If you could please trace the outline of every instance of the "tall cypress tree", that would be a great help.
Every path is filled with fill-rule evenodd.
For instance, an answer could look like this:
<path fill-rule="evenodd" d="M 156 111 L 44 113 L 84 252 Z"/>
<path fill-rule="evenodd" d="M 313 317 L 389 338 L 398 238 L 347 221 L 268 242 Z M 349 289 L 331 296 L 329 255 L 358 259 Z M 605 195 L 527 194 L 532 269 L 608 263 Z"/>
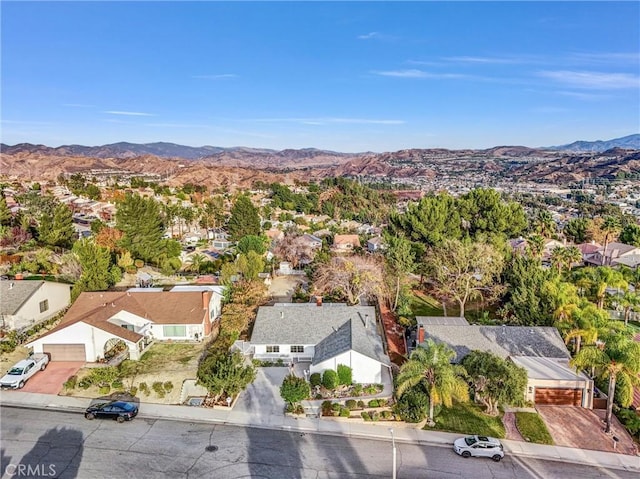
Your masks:
<path fill-rule="evenodd" d="M 11 212 L 7 205 L 5 197 L 0 195 L 0 225 L 7 226 L 11 224 L 12 216 Z"/>
<path fill-rule="evenodd" d="M 231 215 L 227 225 L 228 231 L 231 236 L 232 240 L 237 241 L 245 236 L 250 235 L 258 236 L 260 233 L 260 219 L 257 208 L 253 205 L 249 197 L 245 195 L 239 196 L 231 209 Z"/>
<path fill-rule="evenodd" d="M 118 206 L 116 217 L 116 227 L 124 233 L 121 243 L 122 247 L 131 252 L 134 258 L 146 261 L 157 262 L 159 257 L 163 252 L 163 242 L 164 226 L 159 204 L 153 198 L 144 198 L 138 195 L 127 194 L 125 198 Z"/>
<path fill-rule="evenodd" d="M 38 229 L 39 238 L 43 242 L 51 246 L 55 246 L 67 248 L 71 246 L 75 233 L 75 229 L 73 225 L 73 216 L 71 211 L 65 204 L 58 204 L 55 208 L 52 216 L 45 214 L 41 216 Z"/>

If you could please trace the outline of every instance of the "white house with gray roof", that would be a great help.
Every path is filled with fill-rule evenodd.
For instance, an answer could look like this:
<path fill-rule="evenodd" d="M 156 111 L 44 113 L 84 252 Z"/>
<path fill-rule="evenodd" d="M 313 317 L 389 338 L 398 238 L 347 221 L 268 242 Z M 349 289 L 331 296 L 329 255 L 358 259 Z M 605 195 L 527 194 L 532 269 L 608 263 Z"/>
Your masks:
<path fill-rule="evenodd" d="M 0 328 L 6 331 L 27 329 L 38 323 L 48 320 L 69 306 L 71 285 L 67 284 L 39 280 L 35 281 L 29 280 L 0 280 L 0 313 L 1 319 Z"/>
<path fill-rule="evenodd" d="M 391 361 L 385 352 L 377 321 L 375 308 L 371 306 L 351 306 L 335 303 L 307 303 L 303 304 L 285 303 L 277 303 L 272 306 L 263 306 L 259 308 L 249 346 L 244 352 L 253 354 L 254 359 L 273 361 L 280 359 L 286 362 L 310 362 L 310 373 L 320 373 L 328 369 L 336 370 L 339 363 L 351 367 L 353 380 L 358 383 L 382 383 Z"/>

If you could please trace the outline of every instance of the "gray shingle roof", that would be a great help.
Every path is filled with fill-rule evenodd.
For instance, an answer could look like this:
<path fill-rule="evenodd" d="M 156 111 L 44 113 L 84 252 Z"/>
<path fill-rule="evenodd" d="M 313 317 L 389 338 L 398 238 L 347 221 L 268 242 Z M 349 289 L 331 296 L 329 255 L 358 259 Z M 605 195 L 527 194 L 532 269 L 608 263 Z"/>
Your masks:
<path fill-rule="evenodd" d="M 491 326 L 481 326 L 477 325 L 461 326 L 434 325 L 425 328 L 425 339 L 430 338 L 437 342 L 445 343 L 452 347 L 456 353 L 455 362 L 459 362 L 473 350 L 489 351 L 503 358 L 511 356 L 527 356 L 557 358 L 570 358 L 569 353 L 556 328 L 550 327 Z"/>
<path fill-rule="evenodd" d="M 44 284 L 44 281 L 17 280 L 19 281 L 2 280 L 0 283 L 0 314 L 15 315 L 20 308 L 28 299 L 33 294 Z"/>
<path fill-rule="evenodd" d="M 416 319 L 418 325 L 422 325 L 426 327 L 434 325 L 470 325 L 464 317 L 448 317 L 426 316 L 417 316 Z"/>
<path fill-rule="evenodd" d="M 277 303 L 273 306 L 263 306 L 259 308 L 255 322 L 251 339 L 251 344 L 279 344 L 302 345 L 311 344 L 315 345 L 314 363 L 320 362 L 350 349 L 389 365 L 390 361 L 384 351 L 383 344 L 376 325 L 375 307 L 369 306 L 348 306 L 344 304 L 326 303 L 319 307 L 314 304 Z"/>

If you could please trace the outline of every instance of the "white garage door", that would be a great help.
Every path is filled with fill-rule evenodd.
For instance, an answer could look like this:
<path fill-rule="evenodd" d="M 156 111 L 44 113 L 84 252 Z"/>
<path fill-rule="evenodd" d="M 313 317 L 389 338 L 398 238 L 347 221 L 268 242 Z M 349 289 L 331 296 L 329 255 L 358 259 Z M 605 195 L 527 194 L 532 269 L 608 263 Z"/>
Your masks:
<path fill-rule="evenodd" d="M 52 361 L 77 361 L 86 362 L 85 344 L 43 344 L 43 352 L 49 353 Z"/>

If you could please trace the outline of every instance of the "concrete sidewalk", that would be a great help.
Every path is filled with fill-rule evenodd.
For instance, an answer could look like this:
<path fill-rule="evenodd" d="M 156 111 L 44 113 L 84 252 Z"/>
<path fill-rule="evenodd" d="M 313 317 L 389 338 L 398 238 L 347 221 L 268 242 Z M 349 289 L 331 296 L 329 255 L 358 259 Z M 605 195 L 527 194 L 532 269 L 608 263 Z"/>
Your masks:
<path fill-rule="evenodd" d="M 224 407 L 216 408 L 209 408 L 141 403 L 140 417 L 160 419 L 210 423 L 305 432 L 329 435 L 336 435 L 390 441 L 391 437 L 389 429 L 393 427 L 395 440 L 404 443 L 437 445 L 450 447 L 459 434 L 421 430 L 402 423 L 381 422 L 373 424 L 329 419 L 297 418 L 280 415 L 262 415 L 230 410 Z M 640 472 L 640 457 L 612 453 L 555 446 L 549 446 L 517 441 L 503 440 L 505 451 L 515 456 L 552 460 Z M 2 391 L 0 395 L 0 406 L 26 407 L 67 411 L 84 411 L 91 400 L 79 398 L 13 391 Z"/>

